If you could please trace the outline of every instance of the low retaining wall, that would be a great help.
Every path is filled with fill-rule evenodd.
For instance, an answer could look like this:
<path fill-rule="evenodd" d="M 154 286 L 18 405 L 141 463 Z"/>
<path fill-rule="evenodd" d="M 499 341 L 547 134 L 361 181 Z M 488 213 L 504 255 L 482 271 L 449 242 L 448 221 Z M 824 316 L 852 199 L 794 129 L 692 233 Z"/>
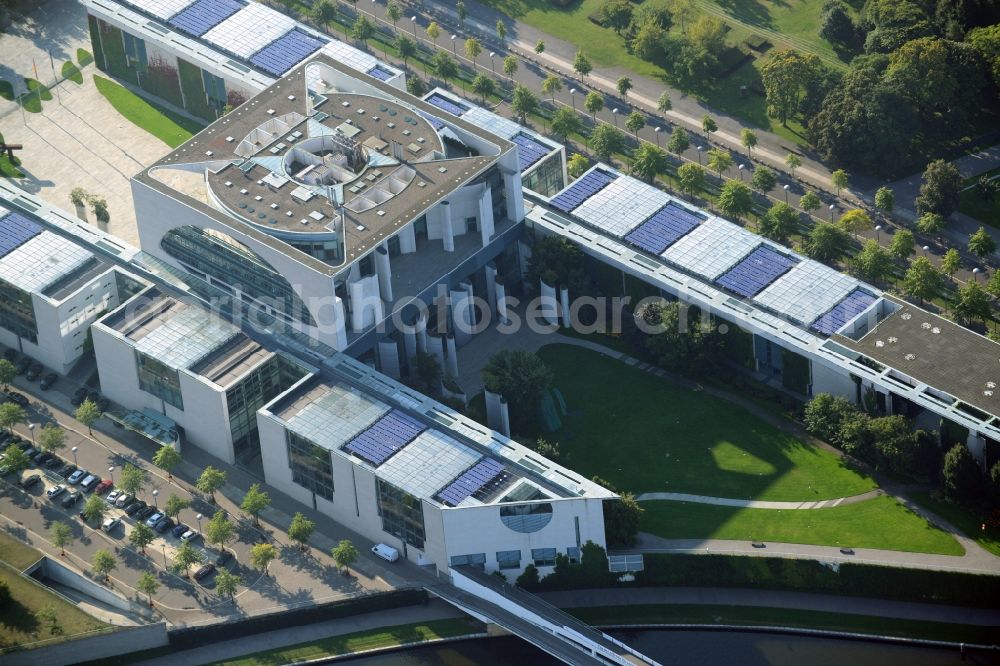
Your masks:
<path fill-rule="evenodd" d="M 169 642 L 165 623 L 135 627 L 123 627 L 93 635 L 30 648 L 5 654 L 0 659 L 5 666 L 62 666 L 66 664 L 79 663 L 84 656 L 87 660 L 106 659 L 133 652 L 166 646 Z"/>
<path fill-rule="evenodd" d="M 87 596 L 126 613 L 131 613 L 137 610 L 132 603 L 116 594 L 106 587 L 64 566 L 56 560 L 47 557 L 42 559 L 36 570 L 40 570 L 42 576 L 68 588 L 75 590 Z M 32 576 L 36 572 L 32 571 Z"/>

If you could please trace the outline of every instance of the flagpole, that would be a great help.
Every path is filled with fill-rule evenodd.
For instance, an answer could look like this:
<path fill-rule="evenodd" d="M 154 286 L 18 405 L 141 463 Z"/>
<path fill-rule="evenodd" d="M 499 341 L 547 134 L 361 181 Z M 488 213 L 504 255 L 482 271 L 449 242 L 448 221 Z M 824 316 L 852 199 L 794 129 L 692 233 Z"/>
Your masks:
<path fill-rule="evenodd" d="M 54 86 L 53 86 L 56 91 L 57 99 L 61 106 L 61 96 L 58 89 L 59 81 L 56 71 L 54 67 L 54 62 L 51 51 L 49 49 L 48 53 L 50 61 L 50 66 L 52 70 L 54 81 Z"/>

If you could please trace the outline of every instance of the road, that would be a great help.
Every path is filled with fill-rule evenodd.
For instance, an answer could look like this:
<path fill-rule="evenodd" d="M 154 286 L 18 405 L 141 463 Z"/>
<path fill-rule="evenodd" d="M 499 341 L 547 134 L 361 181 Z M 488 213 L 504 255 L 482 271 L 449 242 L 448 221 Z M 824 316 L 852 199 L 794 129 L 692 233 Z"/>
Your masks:
<path fill-rule="evenodd" d="M 226 510 L 237 525 L 237 541 L 228 547 L 237 554 L 234 570 L 242 576 L 244 585 L 233 603 L 216 596 L 209 580 L 206 587 L 165 570 L 179 541 L 171 536 L 158 537 L 144 556 L 128 545 L 127 534 L 134 521 L 124 517 L 124 526 L 110 535 L 82 522 L 77 514 L 82 503 L 70 510 L 46 498 L 45 489 L 62 480 L 54 477 L 26 492 L 13 486 L 11 476 L 2 482 L 3 492 L 0 498 L 0 523 L 6 531 L 54 557 L 60 557 L 59 549 L 50 544 L 50 527 L 56 520 L 71 524 L 76 540 L 62 559 L 67 564 L 86 573 L 90 571 L 89 562 L 98 548 L 118 549 L 119 564 L 109 584 L 125 597 L 135 597 L 134 585 L 143 572 L 150 571 L 157 575 L 162 586 L 155 598 L 156 610 L 173 625 L 201 624 L 343 598 L 362 593 L 410 586 L 423 579 L 418 569 L 407 564 L 386 565 L 367 552 L 372 543 L 267 486 L 273 505 L 261 514 L 261 530 L 242 517 L 238 506 L 245 490 L 257 479 L 190 446 L 183 462 L 170 478 L 150 462 L 156 448 L 135 434 L 117 428 L 104 418 L 95 424 L 92 437 L 73 417 L 68 395 L 77 388 L 62 378 L 55 388 L 44 393 L 21 376 L 12 387 L 32 398 L 28 418 L 34 423 L 58 422 L 69 434 L 61 456 L 108 479 L 108 467 L 116 468 L 109 476 L 116 478 L 126 461 L 146 469 L 150 479 L 139 498 L 162 506 L 171 494 L 196 501 L 194 508 L 181 511 L 180 520 L 197 529 L 196 511 L 203 512 L 203 526 L 211 514 L 212 507 L 193 491 L 193 482 L 208 463 L 227 472 L 228 484 L 217 494 L 219 507 Z M 342 538 L 350 538 L 363 554 L 348 578 L 336 572 L 329 551 Z M 317 522 L 317 529 L 305 553 L 289 540 L 284 530 L 297 510 Z M 270 566 L 270 576 L 264 576 L 249 565 L 249 549 L 254 543 L 269 540 L 277 546 L 280 555 Z M 32 436 L 24 423 L 14 429 L 27 440 Z M 214 561 L 216 548 L 199 544 Z M 42 472 L 31 468 L 22 475 Z M 117 508 L 112 515 L 123 514 Z"/>

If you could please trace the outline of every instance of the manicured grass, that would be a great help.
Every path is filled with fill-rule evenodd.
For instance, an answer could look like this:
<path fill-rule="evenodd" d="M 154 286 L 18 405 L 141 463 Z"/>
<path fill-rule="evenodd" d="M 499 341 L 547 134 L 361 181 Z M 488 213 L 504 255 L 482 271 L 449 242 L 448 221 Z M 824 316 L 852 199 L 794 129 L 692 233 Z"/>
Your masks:
<path fill-rule="evenodd" d="M 1000 531 L 995 527 L 988 527 L 985 532 L 981 529 L 983 522 L 978 516 L 971 511 L 946 500 L 937 498 L 928 493 L 913 493 L 908 496 L 917 504 L 946 520 L 982 547 L 995 555 L 1000 556 Z"/>
<path fill-rule="evenodd" d="M 90 64 L 94 61 L 92 54 L 88 51 L 82 48 L 78 48 L 76 53 L 77 61 L 80 67 L 84 67 Z"/>
<path fill-rule="evenodd" d="M 47 86 L 36 80 L 31 78 L 25 78 L 24 80 L 29 92 L 26 94 L 36 97 L 40 97 L 41 100 L 46 101 L 51 101 L 53 98 L 51 91 Z"/>
<path fill-rule="evenodd" d="M 323 640 L 257 653 L 233 660 L 213 662 L 213 666 L 269 666 L 275 664 L 297 663 L 303 661 L 379 648 L 390 647 L 407 643 L 474 634 L 482 631 L 481 625 L 473 620 L 463 619 L 446 619 L 397 626 L 331 637 Z"/>
<path fill-rule="evenodd" d="M 78 84 L 83 84 L 83 77 L 79 68 L 71 61 L 67 61 L 63 63 L 61 70 L 63 77 Z"/>
<path fill-rule="evenodd" d="M 975 187 L 960 192 L 959 211 L 985 224 L 1000 228 L 1000 194 L 994 197 L 992 201 L 985 198 Z M 976 184 L 982 176 L 990 177 L 1000 175 L 1000 166 L 976 177 L 965 180 L 963 187 L 967 187 Z"/>
<path fill-rule="evenodd" d="M 19 571 L 23 570 L 37 561 L 41 556 L 40 552 L 5 533 L 0 532 L 0 561 L 6 562 Z"/>
<path fill-rule="evenodd" d="M 732 606 L 696 605 L 631 605 L 567 609 L 567 612 L 591 624 L 602 626 L 634 624 L 685 624 L 763 626 L 776 626 L 824 630 L 992 645 L 997 643 L 998 627 L 985 627 L 826 612 Z"/>
<path fill-rule="evenodd" d="M 13 86 L 10 82 L 6 80 L 0 79 L 0 98 L 10 101 L 14 100 L 14 95 Z"/>
<path fill-rule="evenodd" d="M 564 395 L 568 412 L 561 430 L 543 437 L 559 443 L 563 463 L 586 477 L 599 475 L 623 490 L 635 492 L 677 492 L 734 498 L 778 500 L 819 500 L 859 494 L 874 488 L 874 482 L 846 467 L 836 455 L 799 441 L 731 403 L 675 384 L 598 353 L 566 345 L 550 345 L 542 348 L 539 355 L 555 372 L 554 386 Z"/>
<path fill-rule="evenodd" d="M 16 156 L 13 160 L 5 155 L 0 155 L 0 177 L 11 178 L 20 178 L 24 177 L 24 173 L 18 168 L 20 161 Z"/>
<path fill-rule="evenodd" d="M 157 137 L 172 148 L 176 148 L 204 127 L 202 124 L 144 99 L 122 86 L 106 78 L 94 74 L 94 81 L 100 93 L 129 121 Z"/>
<path fill-rule="evenodd" d="M 666 501 L 650 501 L 641 503 L 644 509 L 640 529 L 664 538 L 690 538 L 774 542 L 892 550 L 953 555 L 962 555 L 965 551 L 954 538 L 903 506 L 893 498 L 884 496 L 861 502 L 827 509 L 798 510 L 741 509 L 711 505 Z"/>

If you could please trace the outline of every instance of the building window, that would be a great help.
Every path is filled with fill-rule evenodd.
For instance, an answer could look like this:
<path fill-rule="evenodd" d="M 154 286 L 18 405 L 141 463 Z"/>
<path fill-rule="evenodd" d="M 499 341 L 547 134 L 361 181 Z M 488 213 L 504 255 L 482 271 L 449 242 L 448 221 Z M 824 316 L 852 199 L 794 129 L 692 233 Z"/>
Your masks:
<path fill-rule="evenodd" d="M 289 466 L 292 472 L 292 478 L 294 482 L 319 496 L 332 501 L 334 489 L 332 471 L 331 452 L 294 433 L 289 431 L 287 441 Z"/>
<path fill-rule="evenodd" d="M 179 380 L 179 374 L 176 370 L 141 352 L 136 351 L 139 385 L 142 390 L 161 399 L 165 402 L 181 410 L 184 409 Z"/>
<path fill-rule="evenodd" d="M 533 563 L 536 567 L 547 566 L 555 566 L 556 548 L 542 548 L 540 549 L 533 549 L 531 551 Z"/>
<path fill-rule="evenodd" d="M 521 554 L 521 550 L 509 550 L 507 551 L 499 551 L 495 554 L 498 564 L 500 570 L 516 569 L 520 569 Z"/>
<path fill-rule="evenodd" d="M 0 326 L 10 331 L 19 337 L 28 340 L 33 343 L 37 343 L 37 327 L 31 294 L 14 286 L 6 281 L 0 280 Z"/>
<path fill-rule="evenodd" d="M 549 523 L 552 517 L 552 505 L 547 502 L 542 503 L 526 504 L 500 507 L 500 517 L 504 525 L 515 532 L 530 533 L 539 531 Z"/>
<path fill-rule="evenodd" d="M 424 549 L 425 532 L 423 513 L 423 508 L 420 500 L 406 492 L 382 480 L 377 478 L 378 510 L 381 517 L 384 531 L 401 539 L 406 543 L 419 549 Z"/>
<path fill-rule="evenodd" d="M 280 393 L 286 390 L 304 375 L 305 371 L 281 355 L 275 355 L 226 391 L 230 430 L 236 460 L 247 467 L 258 464 L 261 457 L 256 416 L 256 411 Z"/>
<path fill-rule="evenodd" d="M 464 565 L 470 565 L 482 571 L 485 571 L 486 558 L 486 553 L 479 553 L 475 554 L 471 554 L 452 556 L 450 559 L 450 566 L 454 567 Z"/>
<path fill-rule="evenodd" d="M 580 548 L 574 546 L 566 548 L 566 553 L 570 563 L 575 564 L 580 564 L 582 556 Z"/>
<path fill-rule="evenodd" d="M 129 67 L 139 70 L 144 70 L 147 65 L 147 55 L 145 42 L 140 38 L 134 36 L 128 32 L 122 31 L 125 56 Z"/>
<path fill-rule="evenodd" d="M 227 95 L 225 87 L 225 81 L 220 77 L 216 76 L 205 70 L 202 69 L 203 83 L 208 105 L 219 111 L 223 110 L 227 103 Z"/>

